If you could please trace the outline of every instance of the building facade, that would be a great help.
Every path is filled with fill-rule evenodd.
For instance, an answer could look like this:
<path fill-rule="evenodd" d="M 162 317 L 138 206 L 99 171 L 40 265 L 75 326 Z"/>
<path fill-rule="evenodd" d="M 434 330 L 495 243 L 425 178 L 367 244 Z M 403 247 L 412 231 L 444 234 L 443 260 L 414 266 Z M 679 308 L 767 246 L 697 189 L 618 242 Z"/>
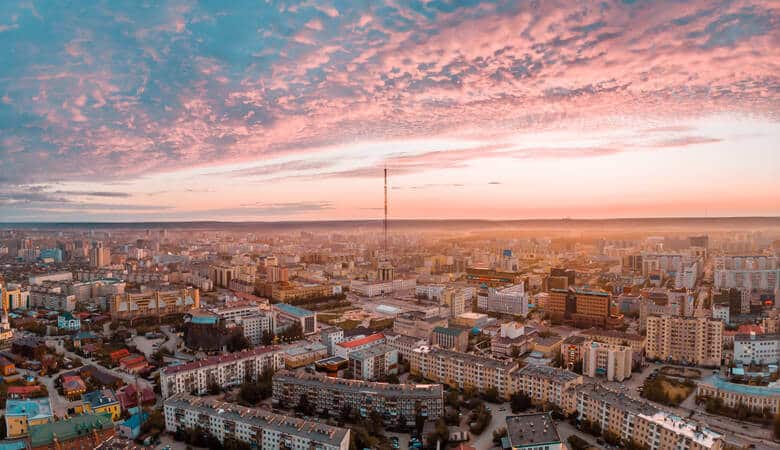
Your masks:
<path fill-rule="evenodd" d="M 284 367 L 285 362 L 284 353 L 279 347 L 257 347 L 250 350 L 211 357 L 182 365 L 165 367 L 160 373 L 161 394 L 164 399 L 179 393 L 191 393 L 204 394 L 212 384 L 222 387 L 239 385 L 248 380 L 255 380 L 266 370 L 278 370 Z"/>
<path fill-rule="evenodd" d="M 630 347 L 626 346 L 601 343 L 593 341 L 583 346 L 583 374 L 592 378 L 599 377 L 603 377 L 608 381 L 623 381 L 631 376 L 632 366 L 632 351 Z"/>
<path fill-rule="evenodd" d="M 309 404 L 314 406 L 318 413 L 328 412 L 332 415 L 342 412 L 347 408 L 357 412 L 361 417 L 367 417 L 372 411 L 380 414 L 387 425 L 405 424 L 413 426 L 416 417 L 421 416 L 431 420 L 436 420 L 444 414 L 443 387 L 437 384 L 394 384 L 334 378 L 319 374 L 310 374 L 297 372 L 283 371 L 275 374 L 273 378 L 273 403 L 295 408 L 304 395 L 307 399 Z"/>
<path fill-rule="evenodd" d="M 182 430 L 202 428 L 221 442 L 229 438 L 265 449 L 300 449 L 349 450 L 350 433 L 348 429 L 330 426 L 320 423 L 272 413 L 262 409 L 243 407 L 233 403 L 220 402 L 216 400 L 196 397 L 186 394 L 179 394 L 164 401 L 164 414 L 166 430 L 171 433 Z"/>
<path fill-rule="evenodd" d="M 161 318 L 168 315 L 183 314 L 200 307 L 200 297 L 198 289 L 188 287 L 181 289 L 159 290 L 151 290 L 140 292 L 127 292 L 115 296 L 111 299 L 109 308 L 112 320 L 130 320 L 142 318 Z"/>
<path fill-rule="evenodd" d="M 693 364 L 708 367 L 715 367 L 721 365 L 724 326 L 723 322 L 709 318 L 692 318 L 665 316 L 651 316 L 647 319 L 646 356 L 649 359 Z"/>

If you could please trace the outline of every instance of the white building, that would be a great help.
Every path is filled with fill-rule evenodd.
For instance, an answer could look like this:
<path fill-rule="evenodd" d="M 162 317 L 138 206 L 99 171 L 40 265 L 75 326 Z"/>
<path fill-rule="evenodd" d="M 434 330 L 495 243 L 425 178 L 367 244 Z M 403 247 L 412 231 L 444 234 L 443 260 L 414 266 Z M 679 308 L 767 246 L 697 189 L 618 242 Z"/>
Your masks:
<path fill-rule="evenodd" d="M 349 450 L 350 430 L 323 424 L 318 421 L 310 421 L 273 413 L 263 409 L 242 407 L 236 404 L 223 402 L 213 399 L 196 397 L 186 394 L 179 394 L 164 401 L 164 413 L 166 430 L 171 433 L 181 430 L 203 428 L 221 442 L 230 437 L 250 445 L 257 445 L 262 449 L 284 449 L 307 450 L 311 449 L 332 450 Z"/>
<path fill-rule="evenodd" d="M 730 306 L 727 304 L 712 304 L 712 318 L 717 319 L 722 321 L 726 324 L 728 324 L 730 320 Z"/>
<path fill-rule="evenodd" d="M 352 373 L 354 379 L 369 381 L 378 381 L 387 375 L 397 375 L 399 371 L 398 364 L 399 363 L 398 352 L 395 348 L 385 344 L 378 344 L 359 351 L 354 351 L 349 354 L 349 367 Z"/>
<path fill-rule="evenodd" d="M 488 292 L 486 310 L 492 312 L 515 315 L 526 316 L 528 312 L 528 295 L 524 289 L 524 285 L 521 283 L 501 289 L 490 289 Z"/>
<path fill-rule="evenodd" d="M 160 378 L 161 394 L 164 399 L 179 393 L 188 393 L 195 392 L 199 394 L 205 393 L 211 385 L 215 384 L 221 387 L 237 386 L 247 380 L 255 380 L 266 370 L 279 370 L 285 366 L 284 351 L 275 346 L 253 348 L 249 350 L 210 357 L 185 364 L 165 367 L 161 372 Z"/>
<path fill-rule="evenodd" d="M 734 361 L 744 364 L 759 364 L 763 365 L 780 363 L 780 334 L 757 334 L 753 332 L 749 334 L 740 334 L 735 336 L 734 341 Z"/>
<path fill-rule="evenodd" d="M 253 314 L 241 317 L 235 319 L 235 322 L 242 327 L 244 336 L 254 345 L 258 345 L 260 344 L 265 333 L 272 333 L 275 328 L 275 316 L 272 311 L 261 311 Z"/>
<path fill-rule="evenodd" d="M 371 335 L 347 341 L 342 341 L 335 344 L 334 354 L 348 361 L 350 352 L 363 350 L 378 344 L 385 343 L 386 339 L 382 333 L 376 333 Z"/>
<path fill-rule="evenodd" d="M 393 293 L 398 291 L 415 289 L 416 285 L 416 279 L 395 279 L 397 280 L 378 282 L 366 282 L 354 280 L 351 283 L 350 287 L 352 292 L 365 297 L 374 297 Z"/>
<path fill-rule="evenodd" d="M 329 356 L 334 356 L 336 349 L 336 345 L 344 340 L 344 332 L 341 328 L 333 326 L 321 329 L 320 335 L 321 343 L 326 346 Z"/>
<path fill-rule="evenodd" d="M 423 296 L 431 300 L 441 300 L 442 294 L 445 289 L 445 285 L 437 284 L 427 284 L 423 285 L 417 285 L 415 288 L 415 295 L 419 297 Z"/>
<path fill-rule="evenodd" d="M 608 381 L 622 381 L 631 376 L 632 364 L 632 349 L 628 346 L 606 344 L 594 341 L 583 345 L 583 374 L 592 378 L 599 377 L 604 377 Z"/>

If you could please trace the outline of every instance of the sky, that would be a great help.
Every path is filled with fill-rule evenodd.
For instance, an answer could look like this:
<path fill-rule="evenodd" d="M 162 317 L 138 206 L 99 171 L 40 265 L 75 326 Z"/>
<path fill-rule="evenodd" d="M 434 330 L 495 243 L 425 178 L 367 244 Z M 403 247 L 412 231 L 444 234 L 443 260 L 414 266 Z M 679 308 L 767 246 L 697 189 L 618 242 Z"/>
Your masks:
<path fill-rule="evenodd" d="M 780 1 L 688 1 L 346 1 L 0 1 L 0 221 L 315 220 L 381 218 L 384 168 L 389 169 L 390 218 L 476 218 L 487 219 L 733 216 L 780 216 Z"/>

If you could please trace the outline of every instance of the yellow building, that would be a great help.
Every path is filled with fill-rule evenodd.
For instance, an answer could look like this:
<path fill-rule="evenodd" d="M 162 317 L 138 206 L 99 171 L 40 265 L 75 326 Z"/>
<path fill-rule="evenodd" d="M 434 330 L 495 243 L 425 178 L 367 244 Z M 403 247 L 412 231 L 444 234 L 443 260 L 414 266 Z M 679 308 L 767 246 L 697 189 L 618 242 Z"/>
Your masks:
<path fill-rule="evenodd" d="M 82 398 L 85 412 L 90 412 L 96 414 L 102 414 L 100 413 L 110 414 L 113 421 L 119 420 L 121 416 L 121 407 L 112 389 L 103 389 L 101 390 L 92 391 L 83 395 Z"/>
<path fill-rule="evenodd" d="M 16 438 L 28 435 L 29 426 L 43 424 L 49 422 L 53 419 L 52 409 L 49 397 L 34 399 L 7 399 L 5 416 L 6 428 L 8 438 Z"/>
<path fill-rule="evenodd" d="M 494 388 L 500 397 L 507 398 L 513 393 L 510 381 L 510 374 L 518 368 L 518 364 L 512 361 L 502 361 L 484 357 L 426 346 L 414 349 L 410 363 L 410 373 L 421 376 L 433 381 L 462 389 L 469 387 L 474 388 L 481 393 Z"/>

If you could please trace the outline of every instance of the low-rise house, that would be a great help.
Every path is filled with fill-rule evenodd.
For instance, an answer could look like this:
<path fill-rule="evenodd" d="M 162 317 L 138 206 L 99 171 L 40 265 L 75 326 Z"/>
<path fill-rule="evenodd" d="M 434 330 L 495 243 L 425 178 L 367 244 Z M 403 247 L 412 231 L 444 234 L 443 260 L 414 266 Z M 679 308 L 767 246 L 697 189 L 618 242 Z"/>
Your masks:
<path fill-rule="evenodd" d="M 62 375 L 62 388 L 63 394 L 67 397 L 72 400 L 78 398 L 86 392 L 86 384 L 80 376 L 76 375 Z"/>
<path fill-rule="evenodd" d="M 51 403 L 49 397 L 35 399 L 10 399 L 6 401 L 5 421 L 6 423 L 6 434 L 8 438 L 17 438 L 27 435 L 31 426 L 47 423 L 53 419 Z"/>
<path fill-rule="evenodd" d="M 100 390 L 92 391 L 83 395 L 82 400 L 86 411 L 96 414 L 109 414 L 114 422 L 120 419 L 122 411 L 120 404 L 116 397 L 113 390 L 107 388 Z"/>

